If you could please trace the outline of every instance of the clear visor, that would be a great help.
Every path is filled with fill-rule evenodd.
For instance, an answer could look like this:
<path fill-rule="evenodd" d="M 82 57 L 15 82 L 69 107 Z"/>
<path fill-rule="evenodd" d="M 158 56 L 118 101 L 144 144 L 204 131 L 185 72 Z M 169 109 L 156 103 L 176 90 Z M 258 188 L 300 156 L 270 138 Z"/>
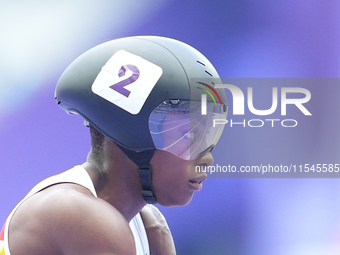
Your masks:
<path fill-rule="evenodd" d="M 160 104 L 151 114 L 149 120 L 149 126 L 152 138 L 156 149 L 164 150 L 173 154 L 186 160 L 194 159 L 203 155 L 214 147 L 218 141 L 223 131 L 227 113 L 227 106 L 223 104 L 217 104 L 213 102 L 207 102 L 206 108 L 202 115 L 202 107 L 200 101 L 167 100 Z"/>

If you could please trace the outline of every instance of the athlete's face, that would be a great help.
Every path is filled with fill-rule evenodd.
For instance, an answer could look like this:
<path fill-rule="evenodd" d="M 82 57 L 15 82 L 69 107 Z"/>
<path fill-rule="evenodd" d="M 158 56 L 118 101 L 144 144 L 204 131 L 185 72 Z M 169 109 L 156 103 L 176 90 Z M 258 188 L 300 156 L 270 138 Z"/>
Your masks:
<path fill-rule="evenodd" d="M 224 125 L 214 125 L 216 119 L 226 119 L 226 106 L 212 104 L 208 104 L 209 106 L 206 114 L 201 113 L 201 101 L 183 101 L 177 100 L 180 103 L 174 104 L 164 102 L 153 111 L 150 116 L 149 123 L 150 132 L 152 137 L 155 148 L 167 151 L 183 159 L 187 160 L 192 159 L 197 157 L 208 148 L 216 144 L 222 133 Z M 177 101 L 175 100 L 168 100 L 171 101 Z"/>
<path fill-rule="evenodd" d="M 194 160 L 184 160 L 168 152 L 160 150 L 156 150 L 150 163 L 152 168 L 152 181 L 154 190 L 158 203 L 164 206 L 183 206 L 188 204 L 191 200 L 195 191 L 198 191 L 202 189 L 202 183 L 207 177 L 206 173 L 204 173 L 198 170 L 201 165 L 211 166 L 213 162 L 213 158 L 210 152 L 208 152 L 204 155 Z"/>

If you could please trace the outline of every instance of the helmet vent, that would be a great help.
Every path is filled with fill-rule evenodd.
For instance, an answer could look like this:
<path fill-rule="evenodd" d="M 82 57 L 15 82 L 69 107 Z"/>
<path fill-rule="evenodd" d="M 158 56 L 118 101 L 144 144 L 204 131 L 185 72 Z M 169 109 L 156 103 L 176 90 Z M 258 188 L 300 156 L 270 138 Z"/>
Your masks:
<path fill-rule="evenodd" d="M 209 72 L 206 70 L 205 71 L 209 76 L 213 77 L 213 75 Z M 205 66 L 205 64 L 197 60 L 197 64 L 198 63 L 202 65 Z"/>
<path fill-rule="evenodd" d="M 213 75 L 209 72 L 206 70 L 205 71 L 206 73 L 212 77 Z"/>
<path fill-rule="evenodd" d="M 198 63 L 202 65 L 205 66 L 205 64 L 197 60 L 197 64 Z"/>

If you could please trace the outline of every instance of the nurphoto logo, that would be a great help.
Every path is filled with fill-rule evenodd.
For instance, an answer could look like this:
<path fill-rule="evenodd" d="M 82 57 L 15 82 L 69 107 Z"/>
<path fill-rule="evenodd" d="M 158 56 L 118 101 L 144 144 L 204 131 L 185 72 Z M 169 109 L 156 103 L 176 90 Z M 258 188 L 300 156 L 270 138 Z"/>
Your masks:
<path fill-rule="evenodd" d="M 277 126 L 288 127 L 296 127 L 298 124 L 298 120 L 293 118 L 286 118 L 287 114 L 287 107 L 295 108 L 305 116 L 313 116 L 305 104 L 311 100 L 311 93 L 308 89 L 301 87 L 278 87 L 274 86 L 270 88 L 265 87 L 267 90 L 271 89 L 271 97 L 268 97 L 268 93 L 264 96 L 254 99 L 254 95 L 253 91 L 259 89 L 259 87 L 246 87 L 246 93 L 243 92 L 241 88 L 235 85 L 216 83 L 214 88 L 206 83 L 200 82 L 200 84 L 204 85 L 212 91 L 219 100 L 220 98 L 216 90 L 220 89 L 224 89 L 226 94 L 231 95 L 232 101 L 232 110 L 231 115 L 226 119 L 213 119 L 213 126 L 222 125 L 227 125 L 231 127 L 259 127 L 268 126 L 273 127 Z M 198 88 L 206 92 L 201 95 L 201 109 L 202 115 L 206 115 L 207 94 L 216 102 L 213 94 L 205 88 Z M 254 105 L 254 101 L 262 101 L 269 102 L 272 104 L 265 109 L 257 109 Z M 235 116 L 246 116 L 246 110 L 251 114 L 255 115 L 257 118 L 248 119 L 244 118 L 235 120 Z M 274 113 L 276 117 L 271 117 Z M 277 118 L 278 114 L 282 118 Z"/>
<path fill-rule="evenodd" d="M 203 88 L 199 87 L 196 87 L 201 90 L 202 90 L 207 93 L 207 94 L 201 94 L 201 114 L 203 115 L 207 115 L 207 95 L 208 94 L 211 98 L 215 104 L 215 105 L 217 104 L 215 99 L 214 95 L 216 96 L 218 99 L 221 106 L 222 106 L 222 102 L 220 97 L 216 90 L 211 86 L 205 83 L 201 82 L 197 82 L 197 83 L 202 85 L 206 87 L 207 89 Z M 211 93 L 208 89 L 210 89 L 214 94 Z"/>

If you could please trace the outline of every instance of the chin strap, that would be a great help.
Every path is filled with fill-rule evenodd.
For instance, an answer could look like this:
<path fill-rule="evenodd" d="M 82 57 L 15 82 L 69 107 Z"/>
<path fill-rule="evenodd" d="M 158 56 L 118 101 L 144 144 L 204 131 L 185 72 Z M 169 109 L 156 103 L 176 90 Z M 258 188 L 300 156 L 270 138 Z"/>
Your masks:
<path fill-rule="evenodd" d="M 139 167 L 138 169 L 140 176 L 141 181 L 143 189 L 141 190 L 142 194 L 143 197 L 146 202 L 150 204 L 155 204 L 157 203 L 156 198 L 153 192 L 151 177 L 152 170 L 150 165 L 149 164 L 147 168 L 143 168 Z"/>
<path fill-rule="evenodd" d="M 152 158 L 155 150 L 154 149 L 137 152 L 132 150 L 129 150 L 117 144 L 118 147 L 135 163 L 138 167 L 138 171 L 140 175 L 140 179 L 142 184 L 142 188 L 141 192 L 144 199 L 147 203 L 152 204 L 156 204 L 156 198 L 153 191 L 152 184 L 152 169 L 150 165 L 151 158 Z"/>

